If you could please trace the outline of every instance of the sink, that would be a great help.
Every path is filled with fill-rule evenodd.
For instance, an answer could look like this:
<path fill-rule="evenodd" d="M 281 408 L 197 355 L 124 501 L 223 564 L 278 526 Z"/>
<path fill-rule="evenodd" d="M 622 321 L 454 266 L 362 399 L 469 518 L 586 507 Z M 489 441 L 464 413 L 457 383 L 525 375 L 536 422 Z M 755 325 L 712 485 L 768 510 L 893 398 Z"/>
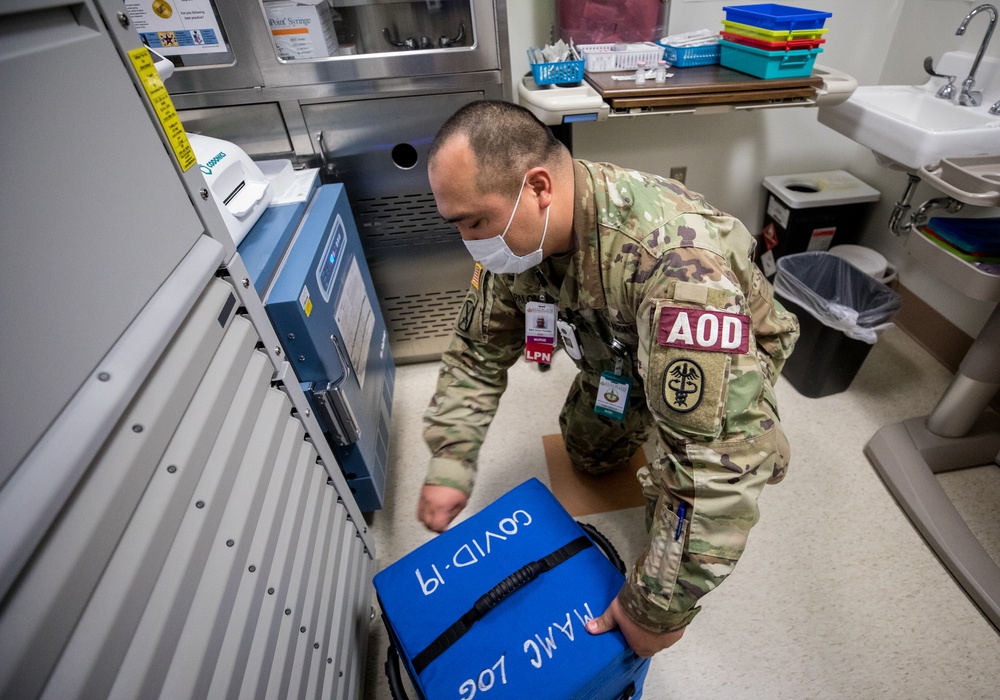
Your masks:
<path fill-rule="evenodd" d="M 923 85 L 860 86 L 849 99 L 839 105 L 818 107 L 818 118 L 820 122 L 874 151 L 882 164 L 907 170 L 914 170 L 947 157 L 985 156 L 1000 155 L 1000 116 L 989 114 L 989 109 L 1000 97 L 1000 59 L 983 57 L 977 73 L 975 88 L 983 91 L 983 104 L 978 107 L 960 106 L 957 102 L 938 98 L 935 93 L 947 82 L 942 78 L 933 78 Z M 973 53 L 949 52 L 943 55 L 936 72 L 956 76 L 956 89 L 968 74 L 974 59 Z"/>

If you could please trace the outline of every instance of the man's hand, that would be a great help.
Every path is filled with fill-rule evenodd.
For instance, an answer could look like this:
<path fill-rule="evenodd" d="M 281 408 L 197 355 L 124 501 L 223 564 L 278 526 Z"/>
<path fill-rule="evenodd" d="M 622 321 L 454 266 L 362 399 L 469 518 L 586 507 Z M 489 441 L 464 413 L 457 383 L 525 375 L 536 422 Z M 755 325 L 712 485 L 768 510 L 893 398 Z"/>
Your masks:
<path fill-rule="evenodd" d="M 599 634 L 607 632 L 617 627 L 620 628 L 626 640 L 635 653 L 641 657 L 651 657 L 660 651 L 669 647 L 681 639 L 686 628 L 661 634 L 650 632 L 637 625 L 623 612 L 616 597 L 607 609 L 601 616 L 590 621 L 586 627 L 591 634 Z"/>
<path fill-rule="evenodd" d="M 429 485 L 423 485 L 418 506 L 417 518 L 429 529 L 439 533 L 444 531 L 452 520 L 462 511 L 468 502 L 468 498 L 464 492 L 449 486 Z"/>

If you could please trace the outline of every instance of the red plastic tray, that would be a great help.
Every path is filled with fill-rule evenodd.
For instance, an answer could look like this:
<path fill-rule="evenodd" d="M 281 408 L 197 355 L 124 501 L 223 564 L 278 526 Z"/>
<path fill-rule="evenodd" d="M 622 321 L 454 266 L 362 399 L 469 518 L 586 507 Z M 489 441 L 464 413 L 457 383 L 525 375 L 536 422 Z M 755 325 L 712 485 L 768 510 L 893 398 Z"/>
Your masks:
<path fill-rule="evenodd" d="M 770 42 L 739 34 L 722 31 L 720 34 L 723 39 L 748 46 L 770 51 L 785 50 L 814 49 L 825 43 L 825 39 L 798 39 L 779 42 Z"/>

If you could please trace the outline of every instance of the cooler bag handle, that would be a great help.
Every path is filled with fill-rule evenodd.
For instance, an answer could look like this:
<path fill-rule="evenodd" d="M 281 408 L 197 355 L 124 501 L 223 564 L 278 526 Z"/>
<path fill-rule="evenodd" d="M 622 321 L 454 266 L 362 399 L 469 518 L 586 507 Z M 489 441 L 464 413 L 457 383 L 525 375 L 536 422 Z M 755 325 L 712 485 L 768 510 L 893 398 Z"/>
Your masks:
<path fill-rule="evenodd" d="M 544 558 L 530 563 L 511 574 L 478 599 L 471 609 L 426 648 L 413 658 L 414 671 L 419 674 L 435 659 L 463 635 L 478 620 L 505 598 L 528 582 L 594 544 L 600 548 L 620 573 L 625 574 L 625 564 L 610 541 L 591 524 L 577 522 L 589 537 L 581 536 Z M 390 637 L 385 667 L 391 695 L 394 700 L 408 700 L 400 674 L 398 653 Z M 630 698 L 634 692 L 634 684 L 622 694 L 624 699 Z"/>
<path fill-rule="evenodd" d="M 577 521 L 577 523 L 591 538 L 595 543 L 603 552 L 621 574 L 625 575 L 626 571 L 625 565 L 612 543 L 594 526 L 588 523 L 584 523 Z"/>

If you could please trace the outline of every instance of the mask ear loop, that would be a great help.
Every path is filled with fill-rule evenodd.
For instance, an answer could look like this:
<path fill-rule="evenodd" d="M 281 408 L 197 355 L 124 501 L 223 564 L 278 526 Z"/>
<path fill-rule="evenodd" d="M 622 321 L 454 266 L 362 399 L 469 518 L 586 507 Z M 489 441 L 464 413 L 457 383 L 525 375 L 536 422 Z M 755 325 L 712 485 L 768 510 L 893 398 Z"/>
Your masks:
<path fill-rule="evenodd" d="M 522 183 L 511 214 L 503 233 L 501 234 L 500 238 L 504 240 L 507 232 L 508 232 L 519 204 L 521 198 L 528 173 L 526 172 L 522 180 Z"/>
<path fill-rule="evenodd" d="M 542 250 L 547 232 L 547 228 L 549 220 L 549 215 L 551 211 L 551 203 L 546 209 L 545 221 L 543 229 L 543 233 L 538 249 L 540 251 Z"/>

